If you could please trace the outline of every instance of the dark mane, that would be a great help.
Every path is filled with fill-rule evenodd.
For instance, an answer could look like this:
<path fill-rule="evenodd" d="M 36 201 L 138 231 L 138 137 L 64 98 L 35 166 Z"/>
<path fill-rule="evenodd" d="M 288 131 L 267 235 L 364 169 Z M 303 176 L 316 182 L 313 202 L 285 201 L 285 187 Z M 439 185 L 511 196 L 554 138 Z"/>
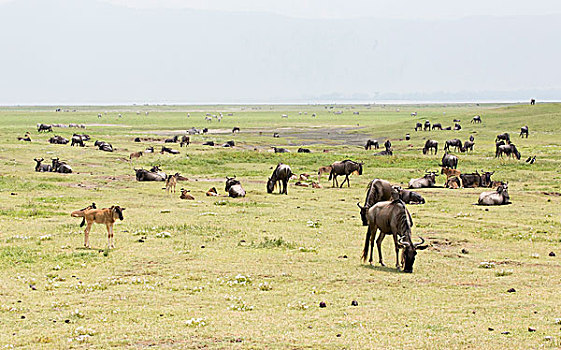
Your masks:
<path fill-rule="evenodd" d="M 403 236 L 407 236 L 408 240 L 410 240 L 410 236 L 412 224 L 413 224 L 412 219 L 409 213 L 406 208 L 405 203 L 400 199 L 395 200 L 391 203 L 397 206 L 395 207 L 400 207 L 400 211 L 397 217 L 398 222 L 399 234 Z"/>

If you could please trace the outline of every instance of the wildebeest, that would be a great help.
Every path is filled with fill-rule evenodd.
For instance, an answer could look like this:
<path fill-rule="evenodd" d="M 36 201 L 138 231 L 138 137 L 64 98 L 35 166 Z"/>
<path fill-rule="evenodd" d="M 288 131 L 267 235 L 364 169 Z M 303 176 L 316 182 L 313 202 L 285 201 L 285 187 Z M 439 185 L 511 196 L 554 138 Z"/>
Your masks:
<path fill-rule="evenodd" d="M 405 136 L 406 141 L 407 140 L 410 140 L 411 138 L 410 134 L 408 132 Z"/>
<path fill-rule="evenodd" d="M 236 198 L 241 197 L 245 197 L 246 193 L 242 186 L 241 185 L 240 181 L 236 179 L 236 176 L 232 177 L 233 178 L 226 177 L 225 187 L 225 191 L 228 193 L 229 197 Z"/>
<path fill-rule="evenodd" d="M 503 140 L 507 143 L 510 143 L 510 137 L 508 133 L 503 133 L 498 135 L 497 134 L 495 141 L 496 142 L 501 141 L 499 140 Z"/>
<path fill-rule="evenodd" d="M 392 150 L 391 149 L 392 144 L 390 140 L 388 138 L 384 143 L 385 150 L 388 152 Z"/>
<path fill-rule="evenodd" d="M 331 166 L 323 166 L 318 169 L 318 183 L 319 183 L 321 179 L 321 175 L 324 174 L 329 174 L 331 171 Z"/>
<path fill-rule="evenodd" d="M 530 105 L 535 105 L 536 101 L 535 99 L 531 99 L 530 101 Z"/>
<path fill-rule="evenodd" d="M 154 153 L 154 147 L 152 146 L 149 147 L 148 146 L 144 152 L 145 153 Z"/>
<path fill-rule="evenodd" d="M 521 156 L 520 152 L 517 149 L 515 145 L 511 143 L 512 144 L 507 144 L 498 146 L 496 154 L 496 157 L 503 157 L 503 155 L 507 155 L 509 157 L 514 157 L 518 160 L 520 160 Z"/>
<path fill-rule="evenodd" d="M 23 141 L 31 142 L 33 140 L 31 140 L 29 132 L 26 132 L 24 136 L 25 137 L 17 137 L 18 140 Z"/>
<path fill-rule="evenodd" d="M 451 176 L 446 180 L 445 187 L 448 188 L 453 189 L 457 189 L 461 187 L 460 179 L 456 176 Z"/>
<path fill-rule="evenodd" d="M 62 162 L 58 159 L 60 158 L 52 158 L 52 170 L 53 172 L 64 173 L 72 173 L 72 169 L 69 165 L 64 162 Z"/>
<path fill-rule="evenodd" d="M 288 149 L 284 148 L 272 147 L 274 149 L 274 153 L 289 153 L 290 151 Z"/>
<path fill-rule="evenodd" d="M 133 141 L 136 142 L 141 142 L 141 138 L 139 137 L 135 137 Z"/>
<path fill-rule="evenodd" d="M 436 181 L 435 177 L 439 175 L 435 173 L 437 172 L 427 172 L 426 173 L 423 177 L 415 179 L 411 179 L 408 184 L 409 188 L 423 188 L 432 187 L 435 185 Z"/>
<path fill-rule="evenodd" d="M 52 144 L 66 144 L 70 141 L 69 140 L 61 136 L 56 135 L 50 138 L 49 138 L 48 142 Z"/>
<path fill-rule="evenodd" d="M 445 152 L 442 158 L 440 167 L 443 167 L 455 169 L 457 168 L 458 161 L 458 157 L 454 155 Z"/>
<path fill-rule="evenodd" d="M 456 151 L 460 150 L 459 151 L 463 152 L 463 148 L 462 141 L 458 139 L 454 139 L 450 140 L 447 140 L 445 143 L 444 150 L 446 151 L 450 151 L 450 147 L 454 147 L 456 150 Z"/>
<path fill-rule="evenodd" d="M 430 139 L 425 142 L 425 145 L 423 149 L 423 154 L 427 154 L 430 150 L 430 153 L 431 155 L 434 148 L 434 152 L 435 156 L 437 154 L 438 146 L 438 142 L 434 140 L 430 140 Z"/>
<path fill-rule="evenodd" d="M 100 150 L 108 152 L 113 152 L 113 148 L 111 144 L 107 142 L 98 140 L 96 140 L 94 144 L 94 145 L 98 147 L 99 149 Z"/>
<path fill-rule="evenodd" d="M 190 144 L 190 137 L 186 135 L 183 135 L 180 142 L 180 147 L 186 146 Z"/>
<path fill-rule="evenodd" d="M 442 130 L 452 130 L 452 127 L 450 126 L 446 127 Z"/>
<path fill-rule="evenodd" d="M 176 192 L 175 190 L 178 178 L 181 175 L 178 173 L 173 174 L 175 175 L 168 175 L 165 180 L 165 189 L 168 194 L 172 192 L 172 190 L 174 194 Z"/>
<path fill-rule="evenodd" d="M 40 123 L 37 125 L 38 132 L 51 132 L 53 131 L 52 126 L 53 125 L 49 125 Z"/>
<path fill-rule="evenodd" d="M 433 130 L 437 129 L 442 130 L 442 126 L 441 123 L 434 123 L 432 126 L 432 130 Z"/>
<path fill-rule="evenodd" d="M 473 141 L 465 141 L 463 146 L 463 150 L 464 152 L 473 151 L 474 143 Z"/>
<path fill-rule="evenodd" d="M 479 195 L 478 205 L 483 205 L 487 206 L 494 205 L 503 205 L 510 204 L 510 198 L 508 192 L 508 183 L 499 186 L 495 191 L 484 192 Z"/>
<path fill-rule="evenodd" d="M 464 173 L 460 174 L 460 178 L 462 183 L 462 187 L 467 188 L 472 188 L 479 187 L 481 183 L 481 175 L 476 171 L 475 173 L 467 174 Z"/>
<path fill-rule="evenodd" d="M 239 127 L 235 127 L 232 129 L 232 133 L 234 133 L 238 132 L 239 133 L 240 132 L 240 128 Z"/>
<path fill-rule="evenodd" d="M 460 124 L 459 123 L 455 123 L 454 128 L 454 130 L 461 130 L 462 128 Z"/>
<path fill-rule="evenodd" d="M 180 189 L 181 194 L 180 195 L 180 199 L 189 200 L 194 200 L 195 198 L 187 192 L 190 192 L 190 190 L 187 190 L 183 188 Z"/>
<path fill-rule="evenodd" d="M 45 160 L 42 158 L 38 159 L 36 158 L 33 160 L 37 163 L 35 167 L 35 171 L 38 172 L 51 172 L 52 170 L 52 166 L 49 164 L 40 164 Z"/>
<path fill-rule="evenodd" d="M 205 128 L 202 129 L 202 133 L 204 134 L 208 133 L 208 131 L 209 129 L 205 127 Z"/>
<path fill-rule="evenodd" d="M 271 177 L 268 178 L 267 185 L 267 193 L 273 193 L 275 187 L 276 187 L 278 182 L 282 182 L 282 186 L 279 186 L 279 194 L 287 194 L 288 181 L 293 174 L 290 167 L 287 164 L 279 163 L 273 172 Z"/>
<path fill-rule="evenodd" d="M 459 170 L 447 167 L 442 167 L 441 170 L 441 174 L 445 174 L 447 178 L 448 179 L 453 176 L 459 177 L 461 173 Z"/>
<path fill-rule="evenodd" d="M 492 182 L 491 177 L 494 173 L 494 171 L 492 172 L 486 172 L 482 170 L 482 172 L 480 175 L 480 182 L 479 186 L 482 187 L 491 187 Z"/>
<path fill-rule="evenodd" d="M 360 213 L 363 225 L 364 226 L 368 225 L 367 217 L 367 213 L 368 209 L 378 202 L 394 200 L 399 198 L 399 194 L 396 190 L 388 181 L 380 179 L 374 179 L 367 184 L 367 189 L 365 201 L 363 206 L 360 205 L 360 202 L 357 202 L 357 205 L 360 209 Z"/>
<path fill-rule="evenodd" d="M 123 220 L 124 218 L 122 213 L 125 209 L 118 206 L 113 206 L 110 208 L 96 209 L 84 210 L 86 211 L 81 210 L 75 211 L 71 213 L 71 217 L 81 217 L 85 218 L 87 225 L 85 231 L 85 247 L 90 249 L 89 238 L 89 234 L 91 227 L 93 223 L 104 224 L 106 225 L 108 233 L 108 247 L 114 248 L 113 226 L 114 222 L 118 219 Z"/>
<path fill-rule="evenodd" d="M 522 128 L 521 126 L 521 131 L 519 136 L 522 137 L 526 136 L 524 137 L 528 138 L 529 134 L 529 131 L 528 126 L 523 126 Z"/>
<path fill-rule="evenodd" d="M 423 128 L 423 124 L 419 122 L 417 122 L 415 127 L 415 131 L 422 130 Z"/>
<path fill-rule="evenodd" d="M 368 222 L 368 226 L 362 258 L 365 262 L 368 256 L 368 252 L 370 247 L 370 256 L 369 263 L 372 264 L 373 256 L 373 248 L 375 236 L 378 229 L 381 231 L 376 241 L 380 264 L 384 267 L 381 250 L 381 245 L 386 234 L 390 234 L 393 236 L 396 255 L 396 267 L 398 270 L 402 267 L 400 263 L 399 254 L 399 250 L 403 249 L 401 260 L 403 264 L 403 271 L 409 273 L 413 272 L 413 266 L 417 250 L 423 250 L 427 248 L 427 245 L 422 245 L 425 240 L 421 237 L 421 243 L 413 243 L 411 236 L 411 228 L 413 224 L 411 217 L 403 201 L 399 200 L 379 202 L 369 209 L 367 214 Z"/>
<path fill-rule="evenodd" d="M 218 193 L 215 187 L 210 188 L 206 193 L 206 196 L 218 196 Z"/>
<path fill-rule="evenodd" d="M 341 183 L 340 188 L 347 182 L 349 188 L 350 187 L 349 176 L 352 172 L 358 171 L 358 175 L 362 175 L 363 167 L 362 168 L 363 163 L 356 162 L 347 159 L 342 161 L 334 162 L 331 166 L 332 168 L 328 180 L 333 180 L 333 188 L 338 184 L 337 176 L 341 175 L 345 175 L 345 180 Z"/>
<path fill-rule="evenodd" d="M 365 149 L 366 150 L 370 150 L 373 146 L 374 148 L 375 149 L 379 149 L 379 142 L 376 140 L 372 140 L 368 139 L 364 147 Z"/>
<path fill-rule="evenodd" d="M 399 194 L 399 198 L 406 204 L 425 204 L 425 200 L 419 193 L 412 191 L 404 189 L 398 186 L 394 186 L 398 192 Z"/>
<path fill-rule="evenodd" d="M 372 154 L 375 156 L 391 156 L 393 155 L 393 151 L 389 150 L 385 150 Z"/>
<path fill-rule="evenodd" d="M 130 154 L 129 159 L 136 158 L 141 158 L 139 157 L 143 156 L 143 152 L 141 151 L 137 152 L 134 152 Z"/>
<path fill-rule="evenodd" d="M 310 149 L 299 147 L 301 148 L 298 148 L 297 152 L 300 153 L 311 153 Z"/>
<path fill-rule="evenodd" d="M 280 136 L 280 134 L 276 132 L 273 134 L 274 139 L 275 138 L 279 138 Z"/>
<path fill-rule="evenodd" d="M 424 124 L 424 126 L 423 130 L 425 131 L 430 130 L 431 126 L 431 124 L 429 120 L 426 120 Z"/>
<path fill-rule="evenodd" d="M 144 169 L 134 169 L 136 173 L 136 180 L 139 181 L 165 181 L 167 177 L 168 176 L 164 173 L 159 171 L 151 171 Z"/>
<path fill-rule="evenodd" d="M 174 135 L 172 138 L 166 139 L 163 141 L 166 143 L 177 143 L 179 138 L 179 136 L 178 135 Z"/>
<path fill-rule="evenodd" d="M 167 153 L 174 154 L 178 154 L 181 153 L 177 150 L 173 150 L 172 148 L 167 148 L 169 147 L 162 146 L 160 153 L 161 154 Z"/>
<path fill-rule="evenodd" d="M 205 146 L 215 146 L 215 145 L 214 141 L 207 141 L 202 144 Z"/>
<path fill-rule="evenodd" d="M 81 147 L 84 147 L 84 141 L 82 135 L 74 134 L 72 137 L 71 142 L 71 146 L 77 145 Z"/>
<path fill-rule="evenodd" d="M 482 121 L 480 116 L 478 115 L 477 115 L 473 117 L 471 121 L 471 123 L 481 123 Z"/>
<path fill-rule="evenodd" d="M 224 147 L 228 147 L 230 148 L 235 146 L 235 142 L 232 140 L 226 142 L 221 146 Z"/>

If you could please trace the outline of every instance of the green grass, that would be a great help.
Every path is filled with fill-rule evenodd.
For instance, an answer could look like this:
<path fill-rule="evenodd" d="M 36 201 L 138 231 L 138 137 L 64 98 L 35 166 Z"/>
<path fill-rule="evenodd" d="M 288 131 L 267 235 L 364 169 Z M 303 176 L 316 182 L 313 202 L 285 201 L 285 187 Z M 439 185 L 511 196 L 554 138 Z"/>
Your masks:
<path fill-rule="evenodd" d="M 77 112 L 55 113 L 52 107 L 0 108 L 0 345 L 27 348 L 297 348 L 449 349 L 454 348 L 557 348 L 561 346 L 559 294 L 561 275 L 561 104 L 496 105 L 363 106 L 335 106 L 344 113 L 336 116 L 323 106 L 183 106 L 69 107 Z M 409 207 L 414 223 L 413 234 L 423 236 L 431 246 L 417 255 L 414 274 L 397 273 L 392 238 L 383 241 L 384 266 L 363 264 L 360 259 L 365 233 L 356 203 L 364 200 L 366 184 L 375 177 L 404 185 L 428 169 L 437 170 L 445 140 L 475 136 L 475 152 L 459 155 L 460 171 L 490 170 L 495 180 L 508 181 L 512 206 L 482 208 L 474 205 L 482 189 L 420 189 L 428 203 Z M 324 176 L 321 190 L 290 185 L 288 195 L 266 194 L 265 182 L 278 162 L 289 163 L 294 173 L 309 173 L 315 181 L 318 167 L 347 158 L 364 162 L 364 175 L 351 177 L 351 188 L 333 189 Z M 69 214 L 94 202 L 100 207 L 125 206 L 124 221 L 115 223 L 115 249 L 106 250 L 106 228 L 95 224 L 90 235 L 92 250 L 83 249 L 83 228 Z M 211 129 L 209 134 L 191 136 L 192 142 L 177 156 L 154 153 L 129 162 L 129 154 L 152 145 L 158 151 L 164 138 L 192 127 Z M 179 172 L 190 180 L 178 183 L 176 195 L 166 195 L 162 183 L 136 183 L 133 168 L 148 167 L 159 164 L 166 173 Z M 522 161 L 494 159 L 494 135 L 507 131 L 522 154 Z M 74 174 L 35 173 L 33 158 L 42 157 L 47 161 L 56 156 L 72 165 Z M 224 177 L 236 175 L 248 193 L 244 199 L 204 196 L 211 186 L 224 196 Z M 48 144 L 46 140 L 54 134 L 70 138 L 74 132 L 91 134 L 92 139 L 84 148 Z M 395 156 L 379 157 L 361 147 L 367 139 L 391 139 Z M 413 131 L 416 122 L 427 120 L 453 126 L 452 119 L 462 119 L 462 131 Z M 85 123 L 88 129 L 55 128 L 54 133 L 37 134 L 35 123 Z M 420 151 L 428 137 L 439 141 L 439 155 L 423 156 Z M 96 139 L 110 141 L 117 150 L 111 154 L 92 147 Z M 234 149 L 202 146 L 206 140 L 236 142 Z M 179 188 L 189 189 L 196 201 L 179 200 Z M 221 122 L 205 122 L 204 113 L 225 114 Z M 521 125 L 530 127 L 530 139 L 518 138 Z M 283 146 L 293 151 L 286 154 L 271 153 L 271 146 Z M 22 143 L 16 138 L 30 130 L 33 143 Z M 483 124 L 468 123 L 475 114 L 482 115 Z M 295 153 L 301 145 L 313 150 L 311 154 Z M 531 166 L 523 160 L 535 154 L 538 162 Z M 135 136 L 159 140 L 134 143 Z M 238 135 L 229 133 L 234 126 L 242 128 Z M 482 261 L 493 267 L 480 268 Z"/>

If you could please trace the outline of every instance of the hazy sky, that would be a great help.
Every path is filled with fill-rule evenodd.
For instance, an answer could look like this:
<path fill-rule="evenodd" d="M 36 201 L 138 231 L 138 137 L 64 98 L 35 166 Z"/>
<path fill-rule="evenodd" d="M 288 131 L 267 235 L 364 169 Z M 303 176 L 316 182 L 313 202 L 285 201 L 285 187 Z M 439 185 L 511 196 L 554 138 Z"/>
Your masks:
<path fill-rule="evenodd" d="M 561 72 L 559 68 L 561 21 L 561 1 L 483 0 L 464 1 L 424 0 L 383 1 L 369 0 L 275 0 L 0 0 L 0 104 L 163 103 L 210 103 L 371 101 L 393 99 L 426 100 L 492 100 L 561 99 Z"/>

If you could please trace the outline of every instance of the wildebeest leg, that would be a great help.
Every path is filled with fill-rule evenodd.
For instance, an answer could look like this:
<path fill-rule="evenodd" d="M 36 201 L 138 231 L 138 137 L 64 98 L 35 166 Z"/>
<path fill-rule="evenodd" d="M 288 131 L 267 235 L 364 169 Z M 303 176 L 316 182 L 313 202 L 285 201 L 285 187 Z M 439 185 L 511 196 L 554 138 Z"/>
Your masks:
<path fill-rule="evenodd" d="M 288 179 L 283 179 L 283 193 L 287 195 Z"/>
<path fill-rule="evenodd" d="M 381 248 L 382 242 L 385 236 L 385 235 L 381 230 L 377 240 L 376 241 L 379 259 L 380 264 L 383 266 L 385 266 L 384 262 L 383 264 L 382 252 Z M 372 241 L 374 238 L 374 236 L 372 236 Z"/>
<path fill-rule="evenodd" d="M 399 253 L 400 249 L 397 236 L 395 233 L 393 236 L 395 249 L 396 255 L 396 266 L 397 270 L 400 270 L 401 266 L 400 262 L 399 261 Z M 402 261 L 404 257 L 402 253 Z"/>
<path fill-rule="evenodd" d="M 108 234 L 107 238 L 108 238 L 107 248 L 110 248 L 111 246 L 111 238 L 112 234 L 111 229 L 111 224 L 107 223 L 106 226 Z"/>
<path fill-rule="evenodd" d="M 363 252 L 363 260 L 366 260 L 368 256 L 369 244 L 369 243 L 371 239 L 371 229 L 370 224 L 367 229 L 367 231 L 365 240 L 365 244 Z M 372 264 L 372 255 L 371 253 L 369 263 Z"/>
<path fill-rule="evenodd" d="M 90 248 L 89 239 L 89 233 L 93 222 L 87 222 L 87 225 L 84 232 L 85 236 L 85 242 L 84 246 L 87 248 Z"/>
<path fill-rule="evenodd" d="M 114 237 L 113 224 L 109 224 L 110 232 L 110 248 L 114 248 L 115 247 L 114 242 Z"/>

